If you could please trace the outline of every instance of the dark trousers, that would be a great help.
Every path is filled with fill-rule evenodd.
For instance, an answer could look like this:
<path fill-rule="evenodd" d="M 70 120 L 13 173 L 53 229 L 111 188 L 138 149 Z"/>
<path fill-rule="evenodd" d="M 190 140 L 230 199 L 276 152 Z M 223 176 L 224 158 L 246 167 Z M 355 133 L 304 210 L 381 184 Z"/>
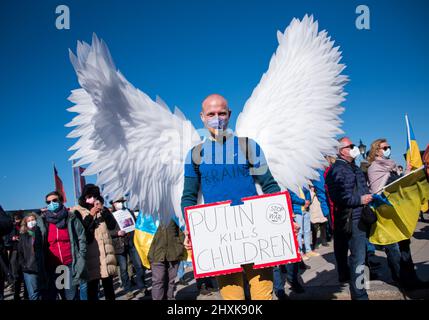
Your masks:
<path fill-rule="evenodd" d="M 13 276 L 14 300 L 21 300 L 20 296 L 21 288 L 24 287 L 24 299 L 28 300 L 28 293 L 25 285 L 23 285 L 24 283 L 23 273 L 19 264 L 18 257 L 18 251 L 13 249 L 10 253 L 9 257 L 10 265 L 11 272 Z"/>
<path fill-rule="evenodd" d="M 214 284 L 215 278 L 213 277 L 207 277 L 205 278 L 200 278 L 196 279 L 197 289 L 200 290 L 204 284 L 206 288 L 214 288 Z"/>
<path fill-rule="evenodd" d="M 388 265 L 391 272 L 392 278 L 397 282 L 400 278 L 400 266 L 401 254 L 399 249 L 399 245 L 396 243 L 388 245 L 387 244 L 384 248 L 387 258 Z"/>
<path fill-rule="evenodd" d="M 317 233 L 319 229 L 320 231 L 320 240 L 322 244 L 326 245 L 327 241 L 327 222 L 324 223 L 316 223 L 311 225 L 312 233 L 312 241 L 313 249 L 315 249 L 317 244 Z"/>
<path fill-rule="evenodd" d="M 5 281 L 7 281 L 7 273 L 9 272 L 8 267 L 9 262 L 8 259 L 7 253 L 3 246 L 0 243 L 0 260 L 1 258 L 0 265 L 0 301 L 4 299 L 4 295 Z M 0 237 L 0 241 L 1 243 L 1 239 Z"/>
<path fill-rule="evenodd" d="M 406 239 L 398 243 L 399 247 L 400 255 L 400 280 L 401 284 L 406 286 L 414 283 L 419 281 L 415 269 L 414 263 L 412 259 L 410 248 L 410 240 Z"/>
<path fill-rule="evenodd" d="M 137 251 L 134 247 L 130 247 L 125 250 L 122 254 L 117 254 L 116 257 L 119 265 L 120 271 L 120 276 L 123 289 L 128 293 L 131 289 L 131 283 L 128 272 L 128 256 L 131 260 L 131 262 L 136 272 L 136 281 L 138 289 L 142 290 L 146 287 L 144 278 L 145 274 L 145 270 L 143 266 L 140 258 Z"/>
<path fill-rule="evenodd" d="M 101 279 L 102 285 L 104 290 L 105 300 L 115 300 L 115 295 L 113 283 L 113 277 L 109 277 L 107 278 L 103 278 Z M 98 280 L 92 280 L 87 282 L 87 288 L 88 300 L 91 301 L 95 301 L 99 299 L 98 294 L 99 296 L 99 285 L 100 279 L 96 279 Z"/>
<path fill-rule="evenodd" d="M 0 266 L 0 301 L 3 300 L 4 300 L 4 296 L 5 276 L 3 271 Z"/>
<path fill-rule="evenodd" d="M 152 275 L 152 300 L 162 300 L 166 299 L 170 300 L 174 300 L 175 283 L 175 279 L 177 274 L 179 265 L 179 261 L 168 262 L 167 261 L 163 262 L 157 262 L 151 263 Z"/>
<path fill-rule="evenodd" d="M 120 271 L 120 277 L 122 286 L 125 292 L 127 292 L 131 291 L 131 284 L 128 272 L 128 254 L 126 251 L 121 254 L 116 254 L 116 259 L 118 263 Z"/>
<path fill-rule="evenodd" d="M 367 241 L 366 234 L 366 230 L 359 225 L 359 220 L 354 220 L 352 223 L 352 233 L 348 234 L 337 230 L 334 233 L 334 252 L 336 260 L 338 273 L 340 278 L 342 277 L 346 278 L 350 274 L 350 289 L 352 300 L 367 300 L 368 296 L 362 280 L 368 281 L 370 280 L 364 278 L 366 251 L 366 245 Z M 349 249 L 351 254 L 349 264 L 348 261 L 348 253 Z"/>

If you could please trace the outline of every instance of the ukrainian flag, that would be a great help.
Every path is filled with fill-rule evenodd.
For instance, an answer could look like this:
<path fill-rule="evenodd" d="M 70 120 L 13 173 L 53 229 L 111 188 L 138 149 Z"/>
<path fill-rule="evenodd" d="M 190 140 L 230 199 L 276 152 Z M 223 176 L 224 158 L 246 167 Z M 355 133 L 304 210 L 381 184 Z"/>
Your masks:
<path fill-rule="evenodd" d="M 413 130 L 411 125 L 409 121 L 408 114 L 404 117 L 406 118 L 407 136 L 407 146 L 406 157 L 407 163 L 411 164 L 412 169 L 414 170 L 419 168 L 423 166 L 423 164 L 421 156 L 419 147 L 415 138 Z"/>
<path fill-rule="evenodd" d="M 381 195 L 384 199 L 384 204 L 380 201 L 378 206 L 376 206 L 375 210 L 377 217 L 377 221 L 372 227 L 369 239 L 371 243 L 381 245 L 387 245 L 411 238 L 415 230 L 418 220 L 421 208 L 423 204 L 429 202 L 429 183 L 423 167 L 422 167 L 386 187 Z"/>
<path fill-rule="evenodd" d="M 148 255 L 151 244 L 158 227 L 160 221 L 155 221 L 151 215 L 140 212 L 137 218 L 135 228 L 134 237 L 133 241 L 139 255 L 141 259 L 142 263 L 145 268 L 150 269 L 150 263 L 148 259 Z"/>
<path fill-rule="evenodd" d="M 407 139 L 407 147 L 406 158 L 407 164 L 410 164 L 412 170 L 415 170 L 423 166 L 422 158 L 421 157 L 420 150 L 416 140 L 414 134 L 411 124 L 409 120 L 408 115 L 406 115 Z M 424 212 L 428 211 L 428 203 L 426 203 L 421 206 L 421 211 Z"/>

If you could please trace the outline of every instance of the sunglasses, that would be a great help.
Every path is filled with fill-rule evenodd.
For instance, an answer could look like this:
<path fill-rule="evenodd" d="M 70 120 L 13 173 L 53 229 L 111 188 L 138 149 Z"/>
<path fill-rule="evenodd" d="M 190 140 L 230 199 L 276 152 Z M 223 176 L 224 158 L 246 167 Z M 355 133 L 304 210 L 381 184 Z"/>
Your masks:
<path fill-rule="evenodd" d="M 386 146 L 382 148 L 379 149 L 383 149 L 384 151 L 388 151 L 386 150 L 391 149 L 391 146 Z"/>
<path fill-rule="evenodd" d="M 48 201 L 47 199 L 46 204 L 48 204 L 48 205 L 52 202 L 58 203 L 59 201 L 59 199 L 58 198 Z"/>
<path fill-rule="evenodd" d="M 355 146 L 355 144 L 350 144 L 350 145 L 342 147 L 341 149 L 348 148 L 353 149 Z"/>

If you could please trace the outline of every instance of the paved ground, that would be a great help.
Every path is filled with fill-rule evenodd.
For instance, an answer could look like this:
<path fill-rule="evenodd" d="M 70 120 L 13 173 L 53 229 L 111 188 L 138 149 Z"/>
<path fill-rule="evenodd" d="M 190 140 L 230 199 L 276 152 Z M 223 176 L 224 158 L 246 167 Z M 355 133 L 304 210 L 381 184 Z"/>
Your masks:
<path fill-rule="evenodd" d="M 285 288 L 286 292 L 291 300 L 350 300 L 350 295 L 348 285 L 341 285 L 337 280 L 337 274 L 335 270 L 335 259 L 333 253 L 332 241 L 329 247 L 322 247 L 317 251 L 322 255 L 319 257 L 314 257 L 306 262 L 312 269 L 307 270 L 301 275 L 303 284 L 305 289 L 305 293 L 297 294 L 290 292 L 288 284 Z M 370 281 L 370 288 L 368 291 L 369 299 L 384 300 L 429 299 L 429 290 L 421 290 L 410 292 L 403 292 L 394 285 L 390 275 L 384 251 L 377 250 L 375 261 L 382 263 L 377 272 L 379 279 Z M 411 249 L 414 262 L 416 266 L 417 273 L 422 280 L 429 281 L 429 214 L 424 214 L 425 222 L 419 222 L 415 233 L 411 242 Z M 188 286 L 177 285 L 176 300 L 220 300 L 221 298 L 218 292 L 208 295 L 199 295 L 195 281 L 192 277 L 192 270 L 188 270 L 184 278 L 191 280 Z M 125 300 L 125 294 L 120 288 L 119 280 L 115 278 L 115 288 L 118 300 Z M 10 290 L 6 290 L 6 300 L 12 299 L 12 294 Z M 138 298 L 141 300 L 151 300 L 150 293 L 143 297 Z M 147 272 L 147 283 L 150 284 L 150 272 Z"/>

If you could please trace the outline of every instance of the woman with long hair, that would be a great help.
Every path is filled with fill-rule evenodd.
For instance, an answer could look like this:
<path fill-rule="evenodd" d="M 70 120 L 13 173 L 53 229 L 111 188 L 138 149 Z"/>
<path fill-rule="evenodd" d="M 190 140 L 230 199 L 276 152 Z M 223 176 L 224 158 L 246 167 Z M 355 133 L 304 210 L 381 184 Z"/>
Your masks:
<path fill-rule="evenodd" d="M 372 193 L 378 193 L 386 186 L 400 177 L 396 163 L 391 158 L 391 146 L 386 139 L 376 139 L 371 145 L 368 160 L 370 164 L 368 171 L 368 176 L 370 191 Z M 387 256 L 388 263 L 392 273 L 392 278 L 399 281 L 402 287 L 409 289 L 419 288 L 428 286 L 417 277 L 411 255 L 410 246 L 410 240 L 408 239 L 389 245 L 383 246 Z M 405 173 L 409 172 L 410 168 L 408 167 Z"/>
<path fill-rule="evenodd" d="M 31 213 L 24 217 L 21 223 L 20 234 L 20 240 L 18 244 L 18 255 L 20 264 L 23 272 L 25 285 L 27 289 L 29 298 L 31 300 L 42 300 L 42 294 L 46 280 L 46 275 L 44 263 L 44 249 L 42 233 L 37 225 L 37 216 L 35 213 Z"/>

